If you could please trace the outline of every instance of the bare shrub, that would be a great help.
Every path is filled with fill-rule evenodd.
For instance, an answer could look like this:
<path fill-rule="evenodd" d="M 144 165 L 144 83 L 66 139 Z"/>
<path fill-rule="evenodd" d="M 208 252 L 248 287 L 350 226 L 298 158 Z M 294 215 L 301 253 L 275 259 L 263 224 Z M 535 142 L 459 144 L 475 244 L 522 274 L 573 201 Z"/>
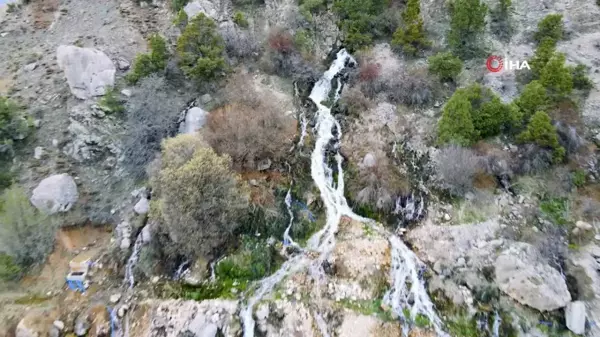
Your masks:
<path fill-rule="evenodd" d="M 568 153 L 573 153 L 575 152 L 584 145 L 585 141 L 582 137 L 578 135 L 576 128 L 561 122 L 557 122 L 555 125 L 559 138 L 560 145 L 564 147 Z"/>
<path fill-rule="evenodd" d="M 360 205 L 372 207 L 379 210 L 392 211 L 395 204 L 394 196 L 404 194 L 408 189 L 408 183 L 396 168 L 384 154 L 379 155 L 368 154 L 354 173 L 350 174 L 349 192 L 354 200 Z"/>
<path fill-rule="evenodd" d="M 122 162 L 135 178 L 142 178 L 145 174 L 145 168 L 148 163 L 153 160 L 160 149 L 161 141 L 165 138 L 175 135 L 178 129 L 177 123 L 184 100 L 174 90 L 170 90 L 163 78 L 153 75 L 141 80 L 138 87 L 129 101 L 127 107 L 126 133 L 123 142 Z"/>
<path fill-rule="evenodd" d="M 294 80 L 308 82 L 319 80 L 321 73 L 314 65 L 303 58 L 298 52 L 288 53 L 271 52 L 267 61 L 268 63 L 266 66 L 268 71 L 284 77 L 290 77 Z"/>
<path fill-rule="evenodd" d="M 339 103 L 341 108 L 342 109 L 346 110 L 349 115 L 354 116 L 360 116 L 361 113 L 371 108 L 373 104 L 357 87 L 353 87 L 348 89 L 343 90 Z"/>
<path fill-rule="evenodd" d="M 203 142 L 198 140 L 196 135 L 182 135 L 166 140 L 163 145 L 161 167 L 158 177 L 153 180 L 153 186 L 156 190 L 157 198 L 153 200 L 151 218 L 156 219 L 163 226 L 180 253 L 187 257 L 192 258 L 212 256 L 215 250 L 232 237 L 233 232 L 239 225 L 241 219 L 247 208 L 248 201 L 246 188 L 231 170 L 230 157 L 217 155 L 212 149 L 202 146 Z"/>
<path fill-rule="evenodd" d="M 456 196 L 462 196 L 466 193 L 473 190 L 473 180 L 475 175 L 482 170 L 482 166 L 481 159 L 470 149 L 455 145 L 451 145 L 440 150 L 435 159 L 435 165 L 438 183 L 441 188 Z"/>
<path fill-rule="evenodd" d="M 51 252 L 54 242 L 55 232 L 58 227 L 56 221 L 39 212 L 31 205 L 27 196 L 20 186 L 15 185 L 4 191 L 0 203 L 2 209 L 0 213 L 0 244 L 1 250 L 9 255 L 18 264 L 25 267 L 30 265 L 43 263 L 47 255 Z"/>
<path fill-rule="evenodd" d="M 433 98 L 433 83 L 430 78 L 426 69 L 423 68 L 419 69 L 415 69 L 407 72 L 399 73 L 395 76 L 391 76 L 388 82 L 387 96 L 389 100 L 395 103 L 400 103 L 408 105 L 422 105 L 431 102 Z"/>
<path fill-rule="evenodd" d="M 225 98 L 227 102 L 232 102 L 253 108 L 258 108 L 262 103 L 265 96 L 258 93 L 252 79 L 250 74 L 245 74 L 240 72 L 236 72 L 229 79 L 225 88 Z"/>
<path fill-rule="evenodd" d="M 280 53 L 290 53 L 294 48 L 294 43 L 293 38 L 291 34 L 287 32 L 282 30 L 277 29 L 270 32 L 268 39 L 268 43 L 271 49 Z"/>
<path fill-rule="evenodd" d="M 381 66 L 379 64 L 371 63 L 367 63 L 361 65 L 358 71 L 358 74 L 359 80 L 363 82 L 368 81 L 373 81 L 380 77 Z"/>
<path fill-rule="evenodd" d="M 257 57 L 261 49 L 260 45 L 253 33 L 249 30 L 244 30 L 232 25 L 227 25 L 227 26 L 220 28 L 220 33 L 225 43 L 226 52 L 229 57 L 246 58 L 252 58 Z"/>
<path fill-rule="evenodd" d="M 543 149 L 534 144 L 526 144 L 520 148 L 518 158 L 514 165 L 514 170 L 517 174 L 521 174 L 525 175 L 541 173 L 547 170 L 552 166 L 553 160 L 553 155 L 552 150 Z"/>
<path fill-rule="evenodd" d="M 287 116 L 274 104 L 264 103 L 255 108 L 238 104 L 231 104 L 211 112 L 208 118 L 207 125 L 203 130 L 207 141 L 219 154 L 227 154 L 231 157 L 236 168 L 256 169 L 259 162 L 266 160 L 279 161 L 285 156 L 290 146 L 296 130 L 295 120 L 291 116 Z"/>

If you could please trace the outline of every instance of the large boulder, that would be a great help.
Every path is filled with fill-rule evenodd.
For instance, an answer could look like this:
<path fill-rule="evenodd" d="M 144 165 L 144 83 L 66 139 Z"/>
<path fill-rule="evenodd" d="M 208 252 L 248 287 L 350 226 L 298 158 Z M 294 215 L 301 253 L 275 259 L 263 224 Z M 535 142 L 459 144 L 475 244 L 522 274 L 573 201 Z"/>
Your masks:
<path fill-rule="evenodd" d="M 94 96 L 101 96 L 105 94 L 108 88 L 114 86 L 115 66 L 109 57 L 101 51 L 91 48 L 82 48 L 70 45 L 68 46 L 62 45 L 57 48 L 57 61 L 59 66 L 65 73 L 72 94 L 78 98 L 83 99 L 87 99 Z"/>
<path fill-rule="evenodd" d="M 110 314 L 107 307 L 100 303 L 91 306 L 77 317 L 75 321 L 74 331 L 77 336 L 99 337 L 104 336 L 109 336 L 111 327 L 110 320 Z"/>
<path fill-rule="evenodd" d="M 51 331 L 53 330 L 53 323 L 58 317 L 57 312 L 51 311 L 32 310 L 19 322 L 15 331 L 15 337 L 36 337 L 49 336 Z"/>
<path fill-rule="evenodd" d="M 200 129 L 205 125 L 208 113 L 204 110 L 198 107 L 193 107 L 188 110 L 186 114 L 185 121 L 181 124 L 180 129 L 180 133 L 190 134 L 194 133 Z"/>
<path fill-rule="evenodd" d="M 216 1 L 216 2 L 204 0 L 193 0 L 188 3 L 184 8 L 185 12 L 189 18 L 193 18 L 199 14 L 202 13 L 208 17 L 213 19 L 218 20 L 224 16 L 220 12 L 220 2 L 224 1 Z"/>
<path fill-rule="evenodd" d="M 565 310 L 565 314 L 566 324 L 569 329 L 574 333 L 579 335 L 583 335 L 585 333 L 586 313 L 585 303 L 581 301 L 575 301 L 568 304 Z"/>
<path fill-rule="evenodd" d="M 49 214 L 53 214 L 59 212 L 68 212 L 77 201 L 79 196 L 78 193 L 77 186 L 73 178 L 67 174 L 57 174 L 46 178 L 40 182 L 38 186 L 33 191 L 32 197 L 30 199 L 31 203 L 38 209 L 43 212 Z"/>
<path fill-rule="evenodd" d="M 541 311 L 552 311 L 566 306 L 571 300 L 571 296 L 568 290 L 565 279 L 561 273 L 547 264 L 532 245 L 525 243 L 515 243 L 500 254 L 495 263 L 495 280 L 501 290 L 516 301 L 520 303 Z"/>

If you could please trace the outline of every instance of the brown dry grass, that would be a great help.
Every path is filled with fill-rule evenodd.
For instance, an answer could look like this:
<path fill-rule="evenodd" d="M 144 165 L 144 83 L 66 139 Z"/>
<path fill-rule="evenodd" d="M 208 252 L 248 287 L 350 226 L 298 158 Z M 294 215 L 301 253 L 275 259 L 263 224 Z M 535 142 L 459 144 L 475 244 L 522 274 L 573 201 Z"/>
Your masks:
<path fill-rule="evenodd" d="M 33 17 L 33 25 L 35 29 L 47 29 L 52 23 L 54 19 L 54 13 L 58 10 L 59 4 L 59 0 L 34 0 L 31 4 L 31 14 Z"/>

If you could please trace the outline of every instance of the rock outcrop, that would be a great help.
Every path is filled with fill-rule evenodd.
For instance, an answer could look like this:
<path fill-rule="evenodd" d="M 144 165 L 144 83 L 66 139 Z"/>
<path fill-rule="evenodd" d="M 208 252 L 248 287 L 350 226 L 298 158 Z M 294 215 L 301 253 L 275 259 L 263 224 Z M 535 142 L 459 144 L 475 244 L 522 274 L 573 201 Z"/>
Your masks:
<path fill-rule="evenodd" d="M 185 117 L 185 121 L 181 124 L 180 129 L 180 133 L 188 134 L 193 133 L 197 131 L 205 125 L 208 112 L 198 107 L 193 107 L 188 110 Z"/>
<path fill-rule="evenodd" d="M 541 311 L 552 311 L 566 306 L 571 300 L 571 296 L 568 290 L 565 279 L 563 275 L 543 261 L 536 250 L 532 245 L 525 243 L 514 243 L 507 249 L 501 253 L 495 263 L 495 280 L 498 285 L 499 289 L 515 300 L 520 303 Z"/>
<path fill-rule="evenodd" d="M 70 175 L 66 174 L 57 174 L 44 179 L 39 184 L 33 191 L 32 197 L 30 199 L 31 203 L 39 210 L 48 214 L 54 214 L 58 212 L 66 212 L 70 210 L 77 201 L 79 196 L 76 183 Z"/>
<path fill-rule="evenodd" d="M 236 313 L 238 309 L 238 302 L 231 300 L 206 300 L 201 302 L 176 300 L 159 301 L 155 300 L 148 300 L 137 305 L 133 313 L 137 317 L 142 317 L 130 331 L 130 336 L 149 337 L 178 337 L 183 335 L 193 337 L 212 337 L 222 335 L 226 337 L 232 337 L 237 336 L 241 329 Z"/>
<path fill-rule="evenodd" d="M 57 61 L 59 66 L 65 73 L 72 94 L 78 98 L 83 99 L 87 99 L 96 96 L 101 96 L 105 94 L 108 89 L 114 85 L 114 78 L 116 70 L 115 66 L 109 57 L 101 51 L 91 48 L 82 48 L 70 45 L 68 46 L 62 45 L 57 48 Z"/>
<path fill-rule="evenodd" d="M 583 335 L 585 333 L 586 313 L 585 303 L 581 301 L 575 301 L 568 304 L 565 310 L 565 314 L 566 324 L 569 329 L 574 333 L 579 335 Z"/>
<path fill-rule="evenodd" d="M 56 329 L 52 323 L 58 318 L 58 314 L 55 312 L 47 311 L 33 310 L 26 315 L 18 324 L 15 331 L 15 337 L 32 337 L 49 336 L 52 330 Z"/>

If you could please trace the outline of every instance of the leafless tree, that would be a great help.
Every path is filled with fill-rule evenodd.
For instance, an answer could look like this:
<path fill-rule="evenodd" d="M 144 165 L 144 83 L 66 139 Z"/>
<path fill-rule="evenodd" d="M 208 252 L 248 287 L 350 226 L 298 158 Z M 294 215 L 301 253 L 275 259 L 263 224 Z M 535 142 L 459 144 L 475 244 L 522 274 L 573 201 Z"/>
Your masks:
<path fill-rule="evenodd" d="M 451 145 L 440 150 L 435 160 L 435 164 L 438 182 L 440 187 L 446 190 L 453 195 L 458 196 L 462 196 L 473 189 L 473 181 L 475 174 L 482 170 L 482 165 L 481 158 L 476 155 L 472 150 L 455 145 Z"/>

